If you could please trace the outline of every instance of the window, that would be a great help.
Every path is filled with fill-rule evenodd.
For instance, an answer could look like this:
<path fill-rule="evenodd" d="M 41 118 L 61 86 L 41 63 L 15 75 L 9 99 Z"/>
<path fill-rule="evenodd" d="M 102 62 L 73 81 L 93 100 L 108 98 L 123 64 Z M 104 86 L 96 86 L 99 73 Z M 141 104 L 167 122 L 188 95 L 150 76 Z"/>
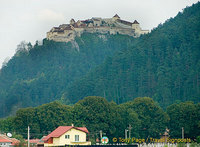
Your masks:
<path fill-rule="evenodd" d="M 78 143 L 79 139 L 79 135 L 75 135 L 75 141 L 77 141 Z"/>
<path fill-rule="evenodd" d="M 65 139 L 70 139 L 70 135 L 65 135 Z"/>

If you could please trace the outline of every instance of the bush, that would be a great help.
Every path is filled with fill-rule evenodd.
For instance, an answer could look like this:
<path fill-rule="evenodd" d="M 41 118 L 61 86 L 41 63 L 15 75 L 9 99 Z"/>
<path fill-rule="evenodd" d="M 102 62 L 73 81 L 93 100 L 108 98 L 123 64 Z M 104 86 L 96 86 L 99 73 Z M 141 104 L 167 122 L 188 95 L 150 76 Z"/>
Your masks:
<path fill-rule="evenodd" d="M 200 145 L 197 144 L 199 143 L 193 142 L 190 144 L 190 147 L 199 147 Z"/>
<path fill-rule="evenodd" d="M 184 143 L 178 143 L 177 147 L 186 147 L 188 146 Z"/>
<path fill-rule="evenodd" d="M 197 143 L 200 143 L 200 136 L 197 136 Z"/>

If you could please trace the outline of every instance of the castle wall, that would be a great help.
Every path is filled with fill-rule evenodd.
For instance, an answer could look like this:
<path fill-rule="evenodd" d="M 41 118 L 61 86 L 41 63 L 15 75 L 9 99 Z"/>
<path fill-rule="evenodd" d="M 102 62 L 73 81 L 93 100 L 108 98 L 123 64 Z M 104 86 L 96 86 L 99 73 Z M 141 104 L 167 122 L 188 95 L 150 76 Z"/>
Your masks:
<path fill-rule="evenodd" d="M 117 22 L 115 24 L 119 27 L 130 29 L 133 27 Z"/>
<path fill-rule="evenodd" d="M 74 28 L 75 33 L 79 38 L 84 31 L 84 28 Z"/>
<path fill-rule="evenodd" d="M 74 40 L 75 36 L 76 36 L 75 31 L 71 30 L 64 30 L 64 32 L 63 33 L 53 32 L 48 32 L 47 35 L 47 39 L 56 41 L 61 42 L 66 42 Z"/>
<path fill-rule="evenodd" d="M 47 35 L 47 39 L 56 41 L 61 42 L 66 42 L 74 40 L 76 36 L 78 36 L 80 37 L 82 33 L 86 32 L 88 33 L 92 33 L 109 34 L 107 33 L 112 34 L 118 34 L 127 35 L 131 36 L 136 37 L 135 30 L 131 29 L 121 28 L 116 28 L 112 27 L 114 28 L 106 27 L 92 27 L 88 28 L 74 28 L 74 30 L 65 30 L 64 33 L 52 32 L 48 32 Z"/>
<path fill-rule="evenodd" d="M 140 34 L 145 34 L 149 33 L 149 30 L 141 30 Z"/>
<path fill-rule="evenodd" d="M 117 32 L 120 34 L 124 35 L 128 35 L 133 37 L 137 37 L 135 35 L 135 30 L 131 29 L 119 29 Z"/>
<path fill-rule="evenodd" d="M 104 34 L 109 33 L 109 27 L 92 27 L 90 28 L 86 28 L 84 32 L 92 33 L 96 33 L 94 32 L 99 33 L 100 33 Z"/>
<path fill-rule="evenodd" d="M 95 33 L 108 34 L 106 33 L 113 34 L 119 34 L 133 36 L 134 38 L 135 34 L 135 31 L 133 29 L 119 28 L 102 27 L 98 27 L 100 28 L 89 28 L 85 29 L 85 31 L 83 32 L 93 33 L 97 32 Z"/>
<path fill-rule="evenodd" d="M 101 21 L 94 21 L 94 26 L 100 26 L 101 25 Z"/>

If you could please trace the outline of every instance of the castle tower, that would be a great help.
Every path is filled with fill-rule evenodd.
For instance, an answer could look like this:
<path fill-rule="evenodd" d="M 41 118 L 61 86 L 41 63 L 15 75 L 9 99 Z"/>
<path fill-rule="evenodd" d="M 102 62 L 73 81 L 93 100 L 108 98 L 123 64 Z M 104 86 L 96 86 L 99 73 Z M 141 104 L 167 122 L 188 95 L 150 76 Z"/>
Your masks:
<path fill-rule="evenodd" d="M 113 19 L 111 20 L 116 21 L 117 19 L 121 19 L 120 18 L 117 14 L 111 18 Z"/>
<path fill-rule="evenodd" d="M 149 33 L 149 30 L 142 30 L 139 23 L 138 23 L 136 19 L 132 24 L 132 29 L 136 30 L 135 31 L 136 37 L 138 37 L 142 34 L 146 34 Z"/>
<path fill-rule="evenodd" d="M 135 20 L 132 24 L 132 29 L 134 29 L 136 34 L 138 34 L 138 36 L 141 32 L 140 24 L 136 21 L 138 20 Z"/>
<path fill-rule="evenodd" d="M 76 21 L 72 18 L 70 21 L 70 23 L 72 26 L 75 22 Z"/>
<path fill-rule="evenodd" d="M 135 29 L 135 31 L 141 31 L 140 25 L 137 21 L 136 19 L 132 24 L 132 29 Z"/>

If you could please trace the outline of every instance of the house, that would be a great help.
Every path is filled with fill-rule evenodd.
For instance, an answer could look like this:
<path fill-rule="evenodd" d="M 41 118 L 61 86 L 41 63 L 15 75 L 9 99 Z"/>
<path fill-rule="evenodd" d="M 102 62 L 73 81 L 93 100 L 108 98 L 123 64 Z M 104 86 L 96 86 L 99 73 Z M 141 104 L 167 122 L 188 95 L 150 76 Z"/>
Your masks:
<path fill-rule="evenodd" d="M 19 144 L 20 142 L 20 141 L 14 138 L 10 138 L 5 135 L 1 134 L 0 135 L 0 146 L 2 147 L 6 147 L 15 146 Z"/>
<path fill-rule="evenodd" d="M 91 145 L 91 142 L 89 141 L 87 141 L 87 134 L 89 134 L 89 133 L 86 127 L 74 127 L 73 125 L 71 126 L 60 126 L 43 139 L 45 147 L 48 146 L 56 146 L 73 145 Z"/>
<path fill-rule="evenodd" d="M 37 143 L 37 147 L 44 147 L 44 140 L 43 139 L 47 136 L 43 136 Z"/>
<path fill-rule="evenodd" d="M 7 139 L 0 136 L 0 146 L 3 147 L 9 147 L 12 143 L 12 141 Z"/>
<path fill-rule="evenodd" d="M 36 147 L 40 140 L 41 139 L 30 139 L 29 142 L 31 147 Z M 24 140 L 27 142 L 28 142 L 28 140 Z"/>

